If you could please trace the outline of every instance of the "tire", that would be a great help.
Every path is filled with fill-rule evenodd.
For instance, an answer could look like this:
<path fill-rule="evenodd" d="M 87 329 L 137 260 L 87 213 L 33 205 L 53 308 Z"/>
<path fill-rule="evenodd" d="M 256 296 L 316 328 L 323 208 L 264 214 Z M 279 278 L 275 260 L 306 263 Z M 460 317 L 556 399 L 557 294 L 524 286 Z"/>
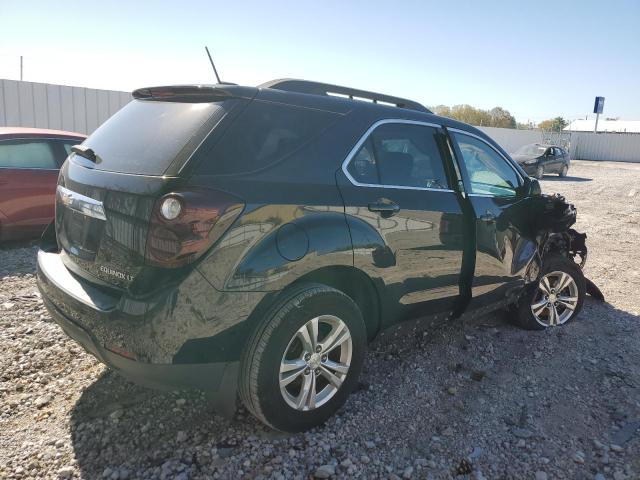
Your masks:
<path fill-rule="evenodd" d="M 529 330 L 541 330 L 565 324 L 572 320 L 579 314 L 583 304 L 586 292 L 585 280 L 581 269 L 573 260 L 557 254 L 552 254 L 545 261 L 541 271 L 541 279 L 536 285 L 526 289 L 521 296 L 517 304 L 512 310 L 511 315 L 515 323 L 522 328 Z M 563 274 L 568 276 L 573 284 L 564 282 L 566 286 L 558 293 L 555 288 L 562 278 Z M 558 301 L 554 302 L 555 295 L 559 296 Z M 546 306 L 553 302 L 556 306 Z M 546 295 L 545 289 L 549 291 L 550 295 Z M 550 302 L 544 297 L 551 297 Z M 570 299 L 564 301 L 559 298 Z M 535 309 L 538 315 L 534 314 Z"/>
<path fill-rule="evenodd" d="M 360 310 L 350 297 L 335 289 L 319 284 L 307 284 L 294 289 L 273 307 L 256 328 L 243 354 L 239 383 L 240 398 L 251 413 L 262 422 L 275 429 L 287 432 L 299 432 L 321 425 L 335 413 L 344 403 L 357 384 L 364 360 L 367 342 L 366 328 Z M 317 348 L 323 348 L 321 352 L 311 355 L 310 351 L 319 352 L 311 348 L 305 349 L 305 344 L 310 347 L 309 336 L 305 342 L 300 331 L 309 332 L 306 328 L 315 318 L 318 323 Z M 326 354 L 324 343 L 336 331 L 338 339 L 344 342 Z M 313 402 L 302 394 L 304 386 L 314 384 L 317 388 Z M 334 375 L 333 381 L 342 380 L 337 387 L 328 381 L 327 371 Z M 290 371 L 281 372 L 285 362 L 297 366 Z M 281 389 L 280 382 L 295 376 L 295 380 Z M 332 369 L 339 365 L 342 370 L 348 364 L 345 372 Z M 345 328 L 350 340 L 343 341 Z M 299 367 L 300 363 L 307 366 Z"/>
<path fill-rule="evenodd" d="M 544 167 L 541 165 L 539 165 L 536 170 L 535 177 L 537 179 L 542 179 L 544 175 Z"/>
<path fill-rule="evenodd" d="M 568 167 L 565 163 L 562 168 L 559 174 L 560 177 L 567 177 Z"/>

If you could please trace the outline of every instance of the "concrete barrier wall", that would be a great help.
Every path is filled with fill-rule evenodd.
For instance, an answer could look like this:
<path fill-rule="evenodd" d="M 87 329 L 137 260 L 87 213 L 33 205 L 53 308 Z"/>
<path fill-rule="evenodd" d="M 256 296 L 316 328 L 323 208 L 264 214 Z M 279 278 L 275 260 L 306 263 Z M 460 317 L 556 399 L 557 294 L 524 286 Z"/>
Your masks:
<path fill-rule="evenodd" d="M 528 144 L 541 142 L 543 139 L 541 130 L 523 130 L 489 127 L 477 127 L 493 139 L 505 149 L 508 153 L 512 153 L 522 146 Z"/>
<path fill-rule="evenodd" d="M 57 129 L 89 134 L 93 132 L 97 127 L 131 100 L 131 93 L 41 83 L 0 79 L 0 126 L 13 126 Z"/>

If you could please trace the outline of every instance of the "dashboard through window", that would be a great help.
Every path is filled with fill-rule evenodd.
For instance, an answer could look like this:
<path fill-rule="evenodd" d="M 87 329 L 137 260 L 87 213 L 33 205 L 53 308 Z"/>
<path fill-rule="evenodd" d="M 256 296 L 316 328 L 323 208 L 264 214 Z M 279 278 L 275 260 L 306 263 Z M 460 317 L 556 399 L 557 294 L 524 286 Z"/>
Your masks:
<path fill-rule="evenodd" d="M 356 182 L 361 184 L 438 189 L 449 189 L 449 185 L 445 174 L 442 157 L 437 139 L 438 132 L 436 128 L 424 125 L 404 123 L 385 123 L 376 128 L 369 136 L 356 153 L 347 167 L 347 171 Z"/>
<path fill-rule="evenodd" d="M 470 193 L 475 194 L 489 195 L 495 197 L 512 197 L 516 195 L 516 191 L 520 183 L 518 175 L 505 159 L 486 143 L 471 136 L 455 132 L 453 136 L 461 152 L 470 182 L 471 189 Z"/>

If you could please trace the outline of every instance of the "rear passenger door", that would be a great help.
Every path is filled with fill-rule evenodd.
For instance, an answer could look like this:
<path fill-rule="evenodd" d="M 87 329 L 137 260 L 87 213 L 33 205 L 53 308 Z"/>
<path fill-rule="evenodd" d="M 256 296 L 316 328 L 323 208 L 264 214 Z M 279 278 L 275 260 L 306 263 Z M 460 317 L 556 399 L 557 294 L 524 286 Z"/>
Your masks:
<path fill-rule="evenodd" d="M 519 291 L 524 282 L 524 272 L 536 248 L 535 243 L 529 239 L 524 238 L 513 220 L 522 198 L 520 194 L 523 183 L 523 179 L 514 166 L 496 149 L 481 137 L 461 130 L 449 129 L 464 180 L 466 190 L 475 215 L 475 230 L 476 242 L 475 271 L 471 286 L 472 299 L 469 308 L 489 307 L 504 300 L 511 294 Z"/>
<path fill-rule="evenodd" d="M 40 234 L 42 229 L 52 220 L 54 212 L 54 198 L 59 168 L 54 147 L 50 141 L 41 139 L 13 139 L 0 142 L 0 209 L 2 234 L 3 238 L 18 236 L 36 236 Z"/>
<path fill-rule="evenodd" d="M 402 120 L 385 120 L 377 123 L 364 135 L 350 153 L 337 177 L 354 246 L 354 264 L 382 284 L 387 295 L 382 302 L 396 314 L 430 307 L 417 313 L 449 312 L 459 293 L 458 285 L 462 265 L 463 247 L 462 243 L 463 213 L 456 194 L 450 187 L 450 177 L 442 157 L 447 154 L 444 134 L 438 125 Z"/>

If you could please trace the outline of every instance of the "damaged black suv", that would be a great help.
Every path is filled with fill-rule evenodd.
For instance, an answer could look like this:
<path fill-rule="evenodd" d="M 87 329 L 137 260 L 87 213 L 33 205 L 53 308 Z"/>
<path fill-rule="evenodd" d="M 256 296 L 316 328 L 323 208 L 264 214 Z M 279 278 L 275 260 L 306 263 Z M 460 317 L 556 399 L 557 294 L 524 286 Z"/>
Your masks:
<path fill-rule="evenodd" d="M 313 82 L 281 79 L 255 88 L 232 85 L 159 87 L 136 90 L 130 102 L 73 151 L 61 169 L 57 188 L 55 226 L 46 230 L 38 257 L 38 284 L 48 310 L 64 330 L 94 356 L 128 378 L 145 385 L 170 388 L 197 387 L 209 393 L 220 411 L 228 414 L 235 409 L 237 394 L 254 415 L 277 430 L 300 431 L 322 423 L 344 403 L 358 381 L 367 343 L 381 331 L 407 318 L 448 319 L 509 307 L 515 321 L 526 329 L 542 329 L 564 324 L 578 315 L 585 295 L 585 281 L 580 268 L 586 256 L 585 236 L 570 229 L 576 210 L 559 197 L 541 196 L 540 187 L 492 139 L 469 125 L 434 115 L 422 105 L 405 99 Z"/>

